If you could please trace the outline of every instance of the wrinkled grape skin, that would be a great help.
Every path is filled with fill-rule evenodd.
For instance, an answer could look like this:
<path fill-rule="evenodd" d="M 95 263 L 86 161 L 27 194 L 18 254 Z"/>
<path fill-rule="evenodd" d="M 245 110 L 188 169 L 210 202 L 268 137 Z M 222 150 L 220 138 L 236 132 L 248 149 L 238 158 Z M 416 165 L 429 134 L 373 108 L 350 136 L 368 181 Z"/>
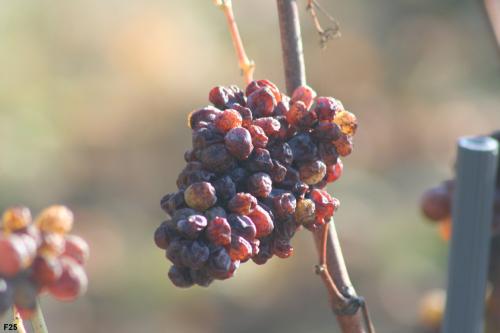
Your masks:
<path fill-rule="evenodd" d="M 250 212 L 254 210 L 257 204 L 257 199 L 252 195 L 248 193 L 238 193 L 228 202 L 228 209 L 237 214 L 246 215 L 250 213 Z"/>
<path fill-rule="evenodd" d="M 256 173 L 249 177 L 248 184 L 248 189 L 251 194 L 258 198 L 264 198 L 268 197 L 272 190 L 272 181 L 270 176 L 266 173 L 260 172 L 261 173 Z"/>
<path fill-rule="evenodd" d="M 252 142 L 252 138 L 249 131 L 242 127 L 237 127 L 232 129 L 226 134 L 225 139 L 225 145 L 228 151 L 239 160 L 243 160 L 247 158 L 253 150 L 254 147 Z"/>
<path fill-rule="evenodd" d="M 232 230 L 230 225 L 226 218 L 217 216 L 208 222 L 206 230 L 206 235 L 209 241 L 214 244 L 223 246 L 224 245 L 229 245 L 231 241 L 231 234 Z"/>
<path fill-rule="evenodd" d="M 226 148 L 224 144 L 214 144 L 200 151 L 200 160 L 203 165 L 203 167 L 210 171 L 217 173 L 224 173 L 231 169 L 235 166 L 235 159 Z"/>

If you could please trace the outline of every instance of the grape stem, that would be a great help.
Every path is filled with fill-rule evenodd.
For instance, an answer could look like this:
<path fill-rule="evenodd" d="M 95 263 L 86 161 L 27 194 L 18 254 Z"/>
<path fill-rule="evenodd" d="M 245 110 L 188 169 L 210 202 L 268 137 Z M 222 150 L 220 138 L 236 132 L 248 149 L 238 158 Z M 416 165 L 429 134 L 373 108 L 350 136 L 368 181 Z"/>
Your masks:
<path fill-rule="evenodd" d="M 318 274 L 322 277 L 330 297 L 332 308 L 343 333 L 371 333 L 375 332 L 369 316 L 366 304 L 362 298 L 356 295 L 349 277 L 333 220 L 328 225 L 319 229 L 314 232 L 314 238 L 319 256 Z M 306 84 L 305 69 L 297 4 L 296 0 L 277 0 L 284 69 L 287 92 L 290 96 L 296 88 Z"/>
<path fill-rule="evenodd" d="M 12 322 L 17 328 L 17 332 L 24 333 L 26 333 L 26 330 L 24 326 L 24 323 L 20 315 L 15 306 L 12 307 L 13 322 Z"/>
<path fill-rule="evenodd" d="M 236 53 L 238 59 L 238 63 L 240 68 L 246 84 L 249 84 L 253 79 L 253 74 L 255 69 L 255 65 L 254 61 L 250 60 L 247 55 L 245 50 L 233 12 L 231 0 L 214 0 L 215 5 L 219 7 L 223 12 L 226 17 L 228 26 Z"/>
<path fill-rule="evenodd" d="M 358 332 L 376 333 L 370 317 L 366 302 L 363 297 L 358 296 L 351 284 L 348 276 L 337 235 L 333 219 L 327 223 L 314 233 L 315 238 L 320 258 L 320 263 L 316 271 L 321 277 L 328 291 L 333 312 L 337 315 L 337 319 L 345 333 Z M 337 274 L 343 278 L 339 279 L 341 292 L 329 271 L 332 267 L 337 267 L 340 274 Z M 359 317 L 357 322 L 349 323 L 351 322 L 344 323 L 345 318 L 353 318 L 357 316 Z M 334 249 L 334 255 L 329 255 L 329 249 Z M 329 233 L 330 225 L 332 230 Z M 362 310 L 360 314 L 358 310 Z"/>
<path fill-rule="evenodd" d="M 32 318 L 31 319 L 31 324 L 34 333 L 48 333 L 47 325 L 46 325 L 44 317 L 42 310 L 41 305 L 38 299 L 37 299 L 35 312 Z"/>

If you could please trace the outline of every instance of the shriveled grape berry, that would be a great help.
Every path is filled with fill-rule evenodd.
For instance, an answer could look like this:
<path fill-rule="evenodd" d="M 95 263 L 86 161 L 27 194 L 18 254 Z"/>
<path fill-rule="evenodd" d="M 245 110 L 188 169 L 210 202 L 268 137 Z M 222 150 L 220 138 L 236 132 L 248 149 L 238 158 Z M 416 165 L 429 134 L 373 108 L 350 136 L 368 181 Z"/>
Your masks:
<path fill-rule="evenodd" d="M 190 276 L 193 283 L 195 284 L 203 287 L 207 287 L 212 283 L 214 279 L 209 273 L 206 269 L 196 269 L 198 270 L 191 269 L 190 272 Z"/>
<path fill-rule="evenodd" d="M 257 205 L 257 199 L 252 195 L 248 193 L 237 193 L 228 203 L 228 209 L 234 213 L 244 215 L 246 215 L 253 211 Z"/>
<path fill-rule="evenodd" d="M 210 254 L 210 250 L 206 245 L 199 241 L 195 241 L 190 244 L 186 244 L 181 251 L 181 258 L 183 265 L 189 267 L 193 269 L 198 269 L 202 268 L 205 263 L 208 259 Z"/>
<path fill-rule="evenodd" d="M 320 160 L 314 160 L 316 161 L 309 162 L 302 165 L 299 170 L 301 180 L 309 185 L 313 185 L 319 183 L 323 179 L 326 174 L 326 166 L 324 162 Z"/>
<path fill-rule="evenodd" d="M 200 150 L 200 160 L 204 168 L 208 171 L 219 173 L 223 173 L 231 169 L 235 166 L 235 159 L 226 148 L 224 144 L 215 144 Z"/>
<path fill-rule="evenodd" d="M 248 181 L 248 189 L 250 193 L 256 197 L 261 198 L 266 198 L 270 193 L 272 189 L 272 182 L 271 178 L 268 174 L 261 172 L 253 174 Z"/>
<path fill-rule="evenodd" d="M 349 136 L 345 135 L 341 135 L 338 140 L 334 141 L 335 148 L 339 155 L 343 157 L 347 156 L 351 154 L 353 149 L 353 145 L 352 138 Z"/>
<path fill-rule="evenodd" d="M 190 272 L 189 268 L 188 268 L 172 265 L 168 273 L 168 276 L 174 285 L 180 288 L 186 288 L 192 286 L 194 283 L 192 278 Z"/>
<path fill-rule="evenodd" d="M 314 109 L 317 115 L 320 122 L 331 122 L 334 120 L 336 113 L 344 109 L 344 108 L 341 102 L 331 97 L 318 97 L 315 104 Z"/>
<path fill-rule="evenodd" d="M 251 125 L 247 127 L 251 136 L 254 147 L 259 148 L 264 148 L 267 146 L 269 139 L 265 132 L 264 131 L 260 126 L 255 125 Z"/>
<path fill-rule="evenodd" d="M 229 245 L 231 241 L 231 227 L 226 218 L 217 216 L 209 221 L 206 230 L 206 235 L 208 240 L 212 243 L 216 245 L 224 246 L 225 245 Z"/>
<path fill-rule="evenodd" d="M 249 131 L 242 127 L 237 127 L 232 129 L 226 134 L 225 139 L 225 144 L 227 149 L 232 155 L 241 160 L 248 158 L 254 147 L 252 142 L 252 138 Z"/>
<path fill-rule="evenodd" d="M 203 211 L 209 208 L 215 204 L 217 200 L 216 193 L 215 189 L 213 185 L 207 182 L 199 182 L 189 186 L 184 193 L 184 197 L 186 204 L 190 207 L 199 211 Z"/>
<path fill-rule="evenodd" d="M 236 186 L 231 177 L 227 176 L 224 176 L 214 181 L 213 184 L 216 191 L 216 192 L 218 203 L 222 204 L 226 202 L 233 197 L 236 193 Z"/>
<path fill-rule="evenodd" d="M 253 124 L 263 129 L 264 133 L 269 137 L 277 136 L 279 133 L 281 125 L 279 121 L 272 117 L 262 117 L 264 118 L 260 118 L 253 121 Z"/>
<path fill-rule="evenodd" d="M 242 126 L 242 117 L 238 111 L 231 109 L 226 109 L 220 114 L 216 117 L 215 122 L 215 127 L 222 133 L 226 133 L 230 130 L 234 128 Z"/>
<path fill-rule="evenodd" d="M 206 107 L 192 112 L 188 115 L 188 124 L 190 128 L 194 129 L 207 126 L 214 123 L 215 119 L 222 111 L 216 108 L 211 106 Z"/>
<path fill-rule="evenodd" d="M 291 102 L 292 104 L 297 102 L 300 101 L 304 103 L 308 110 L 311 106 L 317 94 L 316 93 L 313 89 L 308 86 L 301 86 L 297 88 L 296 88 L 291 97 Z"/>
<path fill-rule="evenodd" d="M 249 95 L 247 100 L 247 104 L 257 116 L 263 117 L 272 115 L 273 111 L 277 104 L 277 102 L 272 90 L 267 87 L 263 87 L 256 90 Z"/>
<path fill-rule="evenodd" d="M 254 240 L 257 235 L 257 230 L 255 225 L 251 219 L 248 216 L 232 214 L 228 218 L 231 228 L 233 235 L 241 236 L 247 240 L 250 241 Z"/>
<path fill-rule="evenodd" d="M 230 256 L 233 261 L 238 260 L 245 261 L 243 260 L 248 260 L 252 255 L 252 247 L 250 243 L 244 238 L 240 236 L 234 236 L 232 239 L 230 248 L 229 252 Z"/>
<path fill-rule="evenodd" d="M 343 133 L 347 135 L 354 135 L 357 128 L 357 120 L 356 116 L 352 113 L 344 110 L 339 112 L 335 115 L 334 121 L 340 128 Z"/>
<path fill-rule="evenodd" d="M 342 162 L 339 158 L 336 163 L 332 165 L 327 166 L 327 181 L 330 183 L 335 181 L 341 177 L 343 170 L 343 164 Z"/>
<path fill-rule="evenodd" d="M 6 210 L 3 215 L 2 221 L 2 225 L 5 230 L 11 231 L 15 231 L 23 229 L 27 227 L 32 222 L 31 211 L 26 207 L 21 206 L 17 206 Z"/>
<path fill-rule="evenodd" d="M 268 212 L 259 205 L 257 205 L 255 209 L 250 213 L 249 212 L 248 216 L 252 221 L 256 228 L 256 237 L 259 238 L 264 237 L 268 235 L 272 232 L 274 228 L 274 224 Z"/>
<path fill-rule="evenodd" d="M 180 234 L 185 237 L 189 239 L 196 239 L 199 235 L 205 228 L 207 225 L 207 219 L 202 215 L 191 215 L 186 219 L 182 219 L 177 222 L 177 229 Z"/>

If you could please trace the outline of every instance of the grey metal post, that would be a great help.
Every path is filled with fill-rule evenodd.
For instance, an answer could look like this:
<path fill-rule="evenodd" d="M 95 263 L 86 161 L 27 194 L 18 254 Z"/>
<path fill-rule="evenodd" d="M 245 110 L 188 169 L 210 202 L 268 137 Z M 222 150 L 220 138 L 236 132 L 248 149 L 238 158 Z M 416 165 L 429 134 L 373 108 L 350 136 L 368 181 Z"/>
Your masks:
<path fill-rule="evenodd" d="M 452 211 L 453 225 L 449 259 L 448 278 L 448 288 L 443 333 L 483 333 L 484 305 L 493 208 L 493 197 L 497 164 L 498 142 L 489 137 L 465 137 L 458 140 L 458 152 L 456 168 L 456 186 L 454 194 Z"/>

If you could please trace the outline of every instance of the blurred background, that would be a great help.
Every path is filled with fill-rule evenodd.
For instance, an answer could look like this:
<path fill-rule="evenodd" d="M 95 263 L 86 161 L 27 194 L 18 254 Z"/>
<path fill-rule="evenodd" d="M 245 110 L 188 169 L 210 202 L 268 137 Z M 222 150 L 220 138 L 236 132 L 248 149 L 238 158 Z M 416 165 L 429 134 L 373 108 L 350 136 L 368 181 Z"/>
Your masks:
<path fill-rule="evenodd" d="M 46 297 L 42 300 L 50 332 L 177 332 L 186 333 L 237 332 L 338 332 L 321 281 L 313 272 L 317 259 L 310 232 L 302 231 L 294 239 L 295 254 L 289 260 L 273 259 L 266 265 L 243 264 L 233 279 L 215 283 L 209 288 L 175 289 L 166 276 L 169 264 L 152 242 L 153 231 L 165 217 L 159 206 L 160 197 L 175 189 L 175 180 L 184 163 L 183 152 L 191 146 L 190 130 L 186 126 L 187 113 L 208 103 L 208 90 L 215 85 L 243 84 L 222 12 L 209 1 L 118 1 L 77 0 L 71 1 L 1 1 L 0 9 L 0 208 L 23 202 L 36 212 L 53 203 L 64 203 L 74 210 L 77 217 L 75 232 L 88 239 L 93 253 L 87 268 L 90 278 L 89 292 L 75 303 L 63 304 Z M 426 290 L 444 286 L 447 250 L 436 229 L 426 224 L 418 209 L 419 197 L 423 190 L 452 175 L 456 139 L 460 136 L 490 132 L 500 126 L 500 59 L 479 1 L 383 0 L 319 1 L 340 22 L 342 35 L 322 50 L 304 1 L 300 2 L 308 82 L 321 95 L 335 96 L 357 115 L 360 123 L 353 154 L 344 161 L 345 175 L 328 190 L 342 201 L 336 220 L 351 277 L 358 292 L 367 298 L 378 332 L 418 332 L 418 302 Z M 273 0 L 233 0 L 234 10 L 248 54 L 257 63 L 255 78 L 267 78 L 284 88 L 276 7 Z"/>

